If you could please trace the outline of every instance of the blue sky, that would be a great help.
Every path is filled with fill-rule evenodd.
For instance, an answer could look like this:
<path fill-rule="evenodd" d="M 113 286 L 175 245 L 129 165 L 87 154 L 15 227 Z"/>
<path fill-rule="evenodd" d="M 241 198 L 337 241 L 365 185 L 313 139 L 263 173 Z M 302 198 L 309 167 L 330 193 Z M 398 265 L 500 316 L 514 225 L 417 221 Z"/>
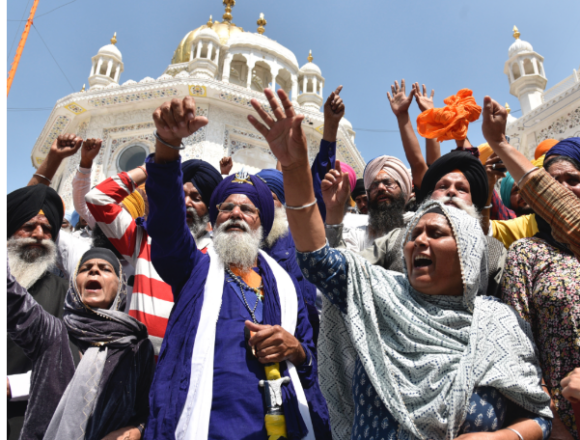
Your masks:
<path fill-rule="evenodd" d="M 463 88 L 471 88 L 479 104 L 487 93 L 502 103 L 508 102 L 517 118 L 521 115 L 517 99 L 509 94 L 508 80 L 503 71 L 508 48 L 513 43 L 512 26 L 518 25 L 522 39 L 531 43 L 536 51 L 543 56 L 549 87 L 553 86 L 579 68 L 580 62 L 577 26 L 580 4 L 579 0 L 556 0 L 551 2 L 532 0 L 492 0 L 475 2 L 452 0 L 395 2 L 382 0 L 238 0 L 233 10 L 234 23 L 254 32 L 259 13 L 263 12 L 267 20 L 266 35 L 293 51 L 302 65 L 310 49 L 326 80 L 325 95 L 342 83 L 344 89 L 342 95 L 347 107 L 346 116 L 357 130 L 356 143 L 366 161 L 384 153 L 404 158 L 396 123 L 385 94 L 392 82 L 404 78 L 410 83 L 417 81 L 435 89 L 436 105 L 442 106 L 444 98 Z M 116 32 L 125 67 L 121 82 L 131 79 L 138 81 L 147 76 L 159 77 L 170 62 L 175 48 L 186 33 L 207 22 L 210 14 L 220 21 L 224 10 L 221 0 L 97 0 L 40 0 L 34 27 L 31 31 L 7 103 L 7 192 L 25 185 L 33 172 L 30 157 L 31 150 L 49 115 L 51 110 L 24 111 L 11 109 L 51 109 L 58 99 L 80 89 L 87 81 L 92 57 Z M 27 19 L 33 0 L 10 0 L 7 5 L 7 61 L 9 70 L 24 24 L 14 20 Z M 475 145 L 483 142 L 479 121 L 472 124 L 468 135 Z M 64 72 L 62 73 L 42 41 L 40 35 Z M 453 147 L 449 141 L 442 145 L 444 153 Z M 419 109 L 413 103 L 412 116 L 415 120 Z M 361 129 L 390 130 L 394 132 L 374 132 Z"/>

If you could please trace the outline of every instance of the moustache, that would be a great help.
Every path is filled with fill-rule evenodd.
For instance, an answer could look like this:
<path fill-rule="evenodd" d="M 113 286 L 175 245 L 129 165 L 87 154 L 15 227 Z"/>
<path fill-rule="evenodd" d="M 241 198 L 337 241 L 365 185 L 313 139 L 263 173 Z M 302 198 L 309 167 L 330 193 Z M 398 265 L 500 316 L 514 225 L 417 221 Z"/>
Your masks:
<path fill-rule="evenodd" d="M 236 220 L 229 219 L 220 226 L 220 230 L 226 231 L 234 227 L 237 227 L 248 233 L 251 232 L 251 228 L 249 226 L 245 221 L 236 219 Z"/>

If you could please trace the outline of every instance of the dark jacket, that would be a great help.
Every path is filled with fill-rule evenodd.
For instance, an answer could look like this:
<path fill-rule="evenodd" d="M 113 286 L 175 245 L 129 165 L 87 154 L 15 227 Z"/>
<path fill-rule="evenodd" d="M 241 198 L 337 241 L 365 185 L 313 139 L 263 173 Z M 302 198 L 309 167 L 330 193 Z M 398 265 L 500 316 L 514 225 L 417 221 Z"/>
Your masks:
<path fill-rule="evenodd" d="M 67 281 L 51 273 L 47 272 L 28 290 L 33 299 L 47 312 L 51 315 L 61 319 L 63 315 L 63 306 L 68 286 Z M 8 335 L 7 340 L 7 375 L 26 373 L 32 369 L 32 362 L 26 355 L 22 349 Z M 28 401 L 24 401 L 14 402 L 8 401 L 7 412 L 9 433 L 8 440 L 18 440 L 24 420 L 24 416 L 28 405 Z M 74 349 L 74 345 L 71 342 L 71 349 L 76 366 L 80 360 L 78 350 Z M 10 326 L 14 318 L 8 309 L 8 326 Z"/>
<path fill-rule="evenodd" d="M 28 407 L 20 439 L 42 439 L 53 415 L 68 384 L 74 375 L 75 367 L 69 343 L 69 337 L 64 322 L 45 311 L 29 292 L 17 283 L 8 270 L 7 298 L 8 312 L 8 333 L 30 359 L 32 366 L 31 388 Z M 148 413 L 148 394 L 153 375 L 154 365 L 153 349 L 149 340 L 145 339 L 132 350 L 113 350 L 109 352 L 99 387 L 99 396 L 92 416 L 87 425 L 86 440 L 100 440 L 112 431 L 128 426 L 137 426 L 141 423 L 145 423 Z"/>

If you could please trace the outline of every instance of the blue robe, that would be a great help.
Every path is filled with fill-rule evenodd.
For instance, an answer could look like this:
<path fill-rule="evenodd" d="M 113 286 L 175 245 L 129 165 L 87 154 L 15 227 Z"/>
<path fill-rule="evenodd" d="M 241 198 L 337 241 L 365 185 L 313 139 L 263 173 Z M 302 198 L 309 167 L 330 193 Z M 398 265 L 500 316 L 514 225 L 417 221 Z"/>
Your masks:
<path fill-rule="evenodd" d="M 146 230 L 152 238 L 152 262 L 160 276 L 172 287 L 175 305 L 169 320 L 150 394 L 150 413 L 144 439 L 174 439 L 176 427 L 185 403 L 189 387 L 193 347 L 199 323 L 205 285 L 209 268 L 209 257 L 198 250 L 187 226 L 180 160 L 165 164 L 155 164 L 150 156 L 147 160 L 148 179 L 146 185 L 150 209 Z M 213 395 L 209 431 L 211 438 L 246 439 L 266 439 L 264 424 L 265 409 L 258 381 L 265 378 L 263 365 L 246 355 L 244 335 L 244 321 L 251 318 L 236 291 L 237 287 L 227 281 L 226 277 L 221 308 L 217 325 L 214 364 Z M 309 404 L 312 421 L 317 438 L 331 438 L 327 408 L 318 385 L 317 370 L 312 333 L 306 308 L 298 287 L 298 314 L 295 336 L 301 343 L 307 355 L 307 361 L 297 370 Z M 279 299 L 273 274 L 261 256 L 258 262 L 258 269 L 263 278 L 265 295 L 263 315 L 265 321 L 280 319 Z M 289 435 L 305 427 L 288 423 Z M 292 420 L 293 408 L 287 406 L 285 401 L 284 409 L 288 420 Z"/>
<path fill-rule="evenodd" d="M 319 151 L 311 167 L 311 175 L 312 173 L 314 191 L 321 216 L 324 222 L 326 219 L 326 210 L 321 191 L 321 182 L 330 169 L 334 169 L 336 157 L 336 142 L 329 142 L 322 139 L 321 142 Z"/>

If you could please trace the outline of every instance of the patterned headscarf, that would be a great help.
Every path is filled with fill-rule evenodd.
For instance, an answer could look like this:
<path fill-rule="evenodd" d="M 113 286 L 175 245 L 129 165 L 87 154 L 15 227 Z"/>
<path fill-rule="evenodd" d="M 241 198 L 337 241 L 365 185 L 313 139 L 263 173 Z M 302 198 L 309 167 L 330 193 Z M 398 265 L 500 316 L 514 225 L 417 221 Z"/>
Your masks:
<path fill-rule="evenodd" d="M 352 398 L 352 362 L 358 357 L 382 403 L 400 425 L 399 439 L 455 439 L 469 409 L 470 400 L 475 387 L 490 386 L 526 410 L 551 418 L 550 399 L 540 385 L 542 376 L 529 324 L 519 319 L 510 307 L 489 297 L 477 296 L 487 288 L 487 242 L 477 220 L 462 211 L 435 201 L 428 201 L 419 208 L 405 231 L 405 242 L 409 241 L 412 231 L 424 215 L 434 211 L 446 216 L 456 241 L 463 284 L 463 296 L 428 295 L 418 292 L 410 285 L 407 275 L 393 273 L 370 263 L 355 253 L 344 249 L 348 271 L 346 305 L 342 312 L 324 298 L 319 349 L 319 381 L 328 404 L 334 439 L 350 439 L 354 409 Z"/>

